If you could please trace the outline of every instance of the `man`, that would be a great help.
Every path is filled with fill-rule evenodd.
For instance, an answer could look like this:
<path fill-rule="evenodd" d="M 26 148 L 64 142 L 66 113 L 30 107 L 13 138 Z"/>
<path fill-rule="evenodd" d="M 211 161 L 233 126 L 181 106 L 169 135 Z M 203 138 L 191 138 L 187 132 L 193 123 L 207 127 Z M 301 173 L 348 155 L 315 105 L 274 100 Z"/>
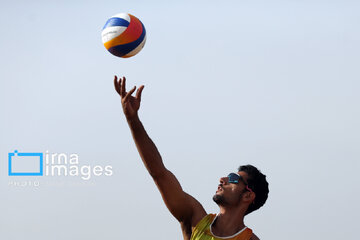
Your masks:
<path fill-rule="evenodd" d="M 236 173 L 231 173 L 226 177 L 220 178 L 220 183 L 213 199 L 218 205 L 220 209 L 219 214 L 207 214 L 203 207 L 195 198 L 183 191 L 181 186 L 176 178 L 164 165 L 161 157 L 155 145 L 149 137 L 139 119 L 138 114 L 141 100 L 141 96 L 144 86 L 140 86 L 135 95 L 132 95 L 136 89 L 136 86 L 126 93 L 126 81 L 125 77 L 118 79 L 115 75 L 114 79 L 115 89 L 121 97 L 122 107 L 138 151 L 146 168 L 157 186 L 167 207 L 174 217 L 180 222 L 183 234 L 184 240 L 213 240 L 217 239 L 240 240 L 259 239 L 250 229 L 245 226 L 243 220 L 245 215 L 261 207 L 265 202 L 269 192 L 266 177 L 261 172 L 251 165 L 241 166 Z"/>

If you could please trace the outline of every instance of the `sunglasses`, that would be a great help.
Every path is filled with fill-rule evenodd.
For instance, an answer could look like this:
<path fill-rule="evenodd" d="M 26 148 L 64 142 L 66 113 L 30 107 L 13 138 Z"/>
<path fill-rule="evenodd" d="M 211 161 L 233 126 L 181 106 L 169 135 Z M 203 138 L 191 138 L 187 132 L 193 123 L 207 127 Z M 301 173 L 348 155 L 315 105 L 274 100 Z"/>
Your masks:
<path fill-rule="evenodd" d="M 246 187 L 247 190 L 251 192 L 253 192 L 251 188 L 249 188 L 248 184 L 243 178 L 241 175 L 234 173 L 230 173 L 228 176 L 228 181 L 229 183 L 233 183 L 238 184 L 239 182 L 240 181 L 244 183 Z"/>

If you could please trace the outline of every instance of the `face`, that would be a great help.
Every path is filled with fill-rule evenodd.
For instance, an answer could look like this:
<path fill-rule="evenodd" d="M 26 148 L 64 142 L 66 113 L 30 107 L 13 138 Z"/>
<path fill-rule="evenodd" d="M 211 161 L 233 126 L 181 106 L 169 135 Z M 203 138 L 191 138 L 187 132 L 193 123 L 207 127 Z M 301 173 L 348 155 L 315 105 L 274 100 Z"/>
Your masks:
<path fill-rule="evenodd" d="M 213 200 L 219 205 L 223 206 L 228 205 L 235 206 L 239 204 L 243 201 L 243 194 L 247 192 L 249 192 L 246 187 L 246 184 L 241 180 L 243 179 L 246 183 L 247 181 L 248 176 L 246 172 L 241 171 L 236 174 L 241 175 L 242 179 L 239 179 L 238 183 L 229 182 L 229 177 L 224 177 L 220 178 L 220 182 L 218 186 L 218 188 L 214 196 L 213 195 Z"/>

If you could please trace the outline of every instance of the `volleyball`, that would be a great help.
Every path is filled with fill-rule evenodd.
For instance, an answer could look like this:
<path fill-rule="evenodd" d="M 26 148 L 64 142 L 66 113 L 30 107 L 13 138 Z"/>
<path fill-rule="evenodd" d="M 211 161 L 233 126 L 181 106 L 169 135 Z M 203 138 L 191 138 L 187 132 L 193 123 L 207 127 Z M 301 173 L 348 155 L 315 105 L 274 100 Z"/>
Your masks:
<path fill-rule="evenodd" d="M 107 50 L 112 54 L 118 57 L 126 58 L 131 57 L 137 54 L 144 46 L 146 39 L 146 31 L 144 26 L 140 20 L 134 16 L 130 14 L 124 13 L 119 13 L 109 18 L 105 24 L 102 31 L 102 42 Z"/>

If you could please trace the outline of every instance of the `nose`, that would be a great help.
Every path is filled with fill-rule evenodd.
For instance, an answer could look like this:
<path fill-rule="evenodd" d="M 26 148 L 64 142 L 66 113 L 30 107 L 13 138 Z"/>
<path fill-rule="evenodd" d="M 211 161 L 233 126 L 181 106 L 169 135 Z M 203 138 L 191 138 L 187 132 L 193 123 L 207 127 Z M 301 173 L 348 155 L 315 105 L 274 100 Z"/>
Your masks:
<path fill-rule="evenodd" d="M 220 184 L 225 185 L 228 183 L 228 177 L 221 177 L 219 181 L 220 181 Z"/>

